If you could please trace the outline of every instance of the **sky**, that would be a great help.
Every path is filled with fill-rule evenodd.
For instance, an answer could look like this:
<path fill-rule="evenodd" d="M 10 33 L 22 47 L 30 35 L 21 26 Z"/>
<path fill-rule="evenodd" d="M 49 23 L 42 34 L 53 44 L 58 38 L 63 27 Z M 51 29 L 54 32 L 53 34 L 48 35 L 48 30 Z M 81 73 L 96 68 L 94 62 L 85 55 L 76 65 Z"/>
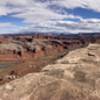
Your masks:
<path fill-rule="evenodd" d="M 100 32 L 100 0 L 0 0 L 0 34 L 10 33 L 27 32 L 48 32 L 65 33 L 85 33 Z"/>

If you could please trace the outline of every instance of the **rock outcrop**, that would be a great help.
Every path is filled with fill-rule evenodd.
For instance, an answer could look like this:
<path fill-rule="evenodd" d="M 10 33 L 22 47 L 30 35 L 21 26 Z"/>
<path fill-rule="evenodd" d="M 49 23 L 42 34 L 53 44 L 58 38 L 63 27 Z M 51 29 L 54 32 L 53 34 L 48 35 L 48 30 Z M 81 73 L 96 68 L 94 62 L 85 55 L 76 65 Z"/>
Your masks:
<path fill-rule="evenodd" d="M 91 44 L 87 47 L 85 47 L 80 49 L 74 50 L 70 52 L 64 57 L 56 61 L 55 64 L 48 65 L 41 70 L 40 72 L 36 73 L 31 73 L 23 77 L 10 82 L 0 86 L 0 100 L 100 100 L 100 67 L 99 69 L 100 63 L 100 44 Z"/>

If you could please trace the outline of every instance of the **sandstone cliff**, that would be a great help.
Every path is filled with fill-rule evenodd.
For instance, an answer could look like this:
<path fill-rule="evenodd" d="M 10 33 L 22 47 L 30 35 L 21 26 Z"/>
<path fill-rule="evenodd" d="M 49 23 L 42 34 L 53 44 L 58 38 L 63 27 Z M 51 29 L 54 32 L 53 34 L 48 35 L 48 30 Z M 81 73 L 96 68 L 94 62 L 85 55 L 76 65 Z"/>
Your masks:
<path fill-rule="evenodd" d="M 9 83 L 3 84 L 5 85 L 0 86 L 0 100 L 100 100 L 100 58 L 100 44 L 91 44 L 87 47 L 71 51 L 70 53 L 61 59 L 57 60 L 55 63 L 55 64 L 48 65 L 41 70 L 41 72 L 37 73 L 32 73 L 25 76 L 21 78 L 15 80 Z"/>

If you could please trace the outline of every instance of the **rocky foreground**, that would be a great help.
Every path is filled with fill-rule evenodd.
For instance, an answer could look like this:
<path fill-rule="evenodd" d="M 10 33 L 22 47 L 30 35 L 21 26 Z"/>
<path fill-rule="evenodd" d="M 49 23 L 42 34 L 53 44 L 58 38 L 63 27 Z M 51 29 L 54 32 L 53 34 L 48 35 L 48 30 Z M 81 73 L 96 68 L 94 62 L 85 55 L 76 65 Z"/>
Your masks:
<path fill-rule="evenodd" d="M 10 82 L 0 86 L 0 100 L 100 100 L 100 44 L 89 44 L 89 46 L 79 49 L 74 50 L 72 51 L 64 57 L 56 61 L 55 64 L 48 65 L 41 70 L 41 72 L 35 73 L 31 73 L 23 77 Z"/>

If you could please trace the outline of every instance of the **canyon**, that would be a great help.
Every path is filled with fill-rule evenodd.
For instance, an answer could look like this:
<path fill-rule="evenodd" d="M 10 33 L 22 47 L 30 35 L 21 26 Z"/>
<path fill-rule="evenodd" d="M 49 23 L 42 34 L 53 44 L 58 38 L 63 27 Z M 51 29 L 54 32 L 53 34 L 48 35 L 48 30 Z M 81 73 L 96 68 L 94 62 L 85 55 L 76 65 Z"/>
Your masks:
<path fill-rule="evenodd" d="M 99 74 L 100 68 L 99 69 L 100 63 L 100 37 L 99 33 L 97 34 L 83 34 L 63 35 L 65 34 L 55 35 L 38 34 L 32 35 L 10 35 L 12 36 L 6 35 L 0 36 L 0 90 L 0 100 L 100 100 L 100 92 L 99 88 L 100 88 L 99 84 L 100 72 Z"/>

